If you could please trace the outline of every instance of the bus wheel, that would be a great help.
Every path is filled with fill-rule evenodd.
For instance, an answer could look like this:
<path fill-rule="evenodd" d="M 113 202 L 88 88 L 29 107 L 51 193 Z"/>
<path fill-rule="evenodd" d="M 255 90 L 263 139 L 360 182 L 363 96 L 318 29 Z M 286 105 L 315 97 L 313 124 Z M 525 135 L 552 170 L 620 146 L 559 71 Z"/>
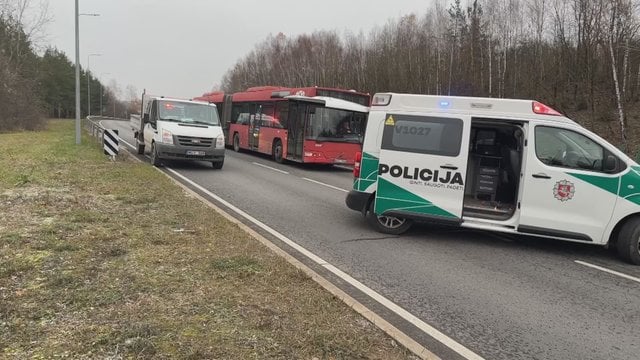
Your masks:
<path fill-rule="evenodd" d="M 624 260 L 632 264 L 640 265 L 640 217 L 637 217 L 630 219 L 624 224 L 619 233 L 616 244 L 618 255 Z"/>
<path fill-rule="evenodd" d="M 157 150 L 155 144 L 156 143 L 152 143 L 151 150 L 151 162 L 153 166 L 157 167 L 161 167 L 162 165 L 162 163 L 159 157 L 158 158 Z"/>
<path fill-rule="evenodd" d="M 238 133 L 235 133 L 233 139 L 233 148 L 235 152 L 239 152 L 240 150 L 240 141 Z"/>
<path fill-rule="evenodd" d="M 370 203 L 369 209 L 366 216 L 368 223 L 372 226 L 378 231 L 382 233 L 395 235 L 399 235 L 407 231 L 412 225 L 412 220 L 403 218 L 388 216 L 379 216 L 374 213 L 375 205 L 375 200 Z"/>
<path fill-rule="evenodd" d="M 274 142 L 272 151 L 273 157 L 273 159 L 278 163 L 282 163 L 283 161 L 283 149 L 282 142 L 278 139 Z"/>

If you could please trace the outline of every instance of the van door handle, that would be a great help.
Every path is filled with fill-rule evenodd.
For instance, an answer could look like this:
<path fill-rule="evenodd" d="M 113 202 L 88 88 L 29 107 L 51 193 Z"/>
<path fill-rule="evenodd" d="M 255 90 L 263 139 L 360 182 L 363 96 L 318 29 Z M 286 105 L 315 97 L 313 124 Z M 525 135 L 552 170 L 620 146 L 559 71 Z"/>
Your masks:
<path fill-rule="evenodd" d="M 539 174 L 535 174 L 531 175 L 535 178 L 542 179 L 551 179 L 551 176 L 549 176 L 544 173 L 537 173 Z"/>
<path fill-rule="evenodd" d="M 459 168 L 453 165 L 448 164 L 440 166 L 441 169 L 451 170 L 454 171 L 458 169 Z"/>

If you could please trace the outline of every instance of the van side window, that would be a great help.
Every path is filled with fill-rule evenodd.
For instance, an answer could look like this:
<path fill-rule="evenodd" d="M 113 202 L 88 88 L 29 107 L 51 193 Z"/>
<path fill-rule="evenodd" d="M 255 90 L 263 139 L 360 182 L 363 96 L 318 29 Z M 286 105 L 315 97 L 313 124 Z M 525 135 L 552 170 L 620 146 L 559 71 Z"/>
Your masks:
<path fill-rule="evenodd" d="M 546 165 L 576 169 L 603 172 L 604 160 L 605 156 L 610 155 L 604 148 L 594 141 L 583 135 L 570 130 L 559 128 L 543 126 L 537 126 L 535 129 L 535 148 L 538 159 Z"/>
<path fill-rule="evenodd" d="M 432 117 L 409 115 L 387 114 L 385 118 L 382 145 L 382 149 L 419 153 L 455 157 L 459 155 L 462 141 L 463 122 L 461 119 Z"/>

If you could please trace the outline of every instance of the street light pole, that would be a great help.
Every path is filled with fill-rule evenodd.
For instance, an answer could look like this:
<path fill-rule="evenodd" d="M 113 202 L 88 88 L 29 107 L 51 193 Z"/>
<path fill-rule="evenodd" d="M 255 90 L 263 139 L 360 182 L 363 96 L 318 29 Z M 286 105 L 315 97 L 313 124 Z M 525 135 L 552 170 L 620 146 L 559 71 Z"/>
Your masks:
<path fill-rule="evenodd" d="M 78 0 L 75 0 L 75 47 L 76 57 L 75 82 L 76 92 L 75 96 L 76 108 L 76 119 L 75 124 L 76 140 L 76 144 L 81 144 L 81 138 L 80 133 L 81 129 L 80 118 L 80 75 L 79 52 L 79 5 Z"/>
<path fill-rule="evenodd" d="M 100 56 L 103 54 L 95 53 L 93 54 L 89 54 L 87 57 L 87 69 L 86 73 L 87 79 L 87 98 L 88 108 L 87 106 L 88 112 L 88 116 L 92 115 L 91 114 L 91 110 L 90 106 L 91 102 L 90 89 L 90 60 L 91 56 Z"/>
<path fill-rule="evenodd" d="M 81 115 L 80 98 L 80 64 L 79 41 L 79 15 L 100 16 L 97 14 L 79 14 L 79 0 L 75 0 L 75 58 L 76 65 L 75 74 L 75 91 L 76 89 L 75 97 L 76 107 L 75 136 L 75 140 L 76 144 L 81 144 L 81 123 L 80 119 Z"/>
<path fill-rule="evenodd" d="M 103 114 L 103 90 L 104 86 L 102 83 L 102 79 L 103 75 L 108 75 L 112 74 L 107 72 L 105 73 L 101 73 L 100 76 L 100 116 L 104 115 Z"/>

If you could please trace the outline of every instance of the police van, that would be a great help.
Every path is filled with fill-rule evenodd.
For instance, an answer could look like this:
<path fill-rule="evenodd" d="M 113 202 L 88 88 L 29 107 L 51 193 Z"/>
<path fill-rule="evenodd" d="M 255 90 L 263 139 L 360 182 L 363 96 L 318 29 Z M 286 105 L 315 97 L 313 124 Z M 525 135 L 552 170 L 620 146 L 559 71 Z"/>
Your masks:
<path fill-rule="evenodd" d="M 408 230 L 414 221 L 436 222 L 476 229 L 534 236 L 615 247 L 622 259 L 640 266 L 640 166 L 611 144 L 549 107 L 537 101 L 382 93 L 374 96 L 367 123 L 362 152 L 357 154 L 354 170 L 354 184 L 346 199 L 347 207 L 362 212 L 373 227 L 383 233 L 400 234 Z"/>

